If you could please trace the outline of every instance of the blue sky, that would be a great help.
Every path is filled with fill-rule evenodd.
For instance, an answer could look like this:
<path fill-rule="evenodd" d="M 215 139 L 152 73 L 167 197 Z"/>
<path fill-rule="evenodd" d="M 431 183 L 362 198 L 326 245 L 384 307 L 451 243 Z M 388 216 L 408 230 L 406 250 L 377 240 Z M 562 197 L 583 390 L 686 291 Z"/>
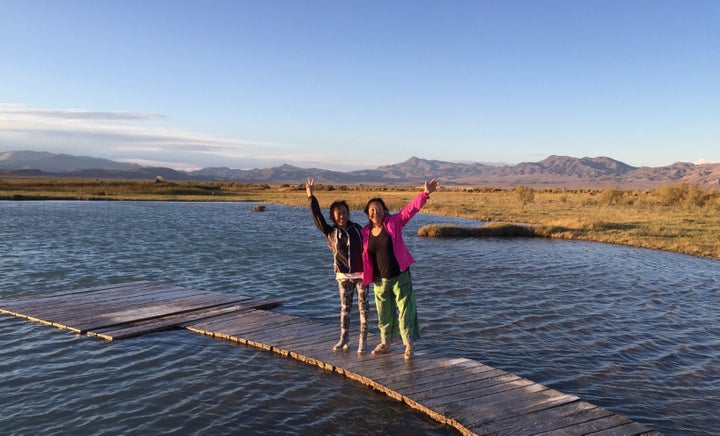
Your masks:
<path fill-rule="evenodd" d="M 678 162 L 720 162 L 720 1 L 670 0 L 333 1 L 153 0 L 0 0 L 0 151 L 21 150 L 51 151 L 184 169 L 207 167 L 262 168 L 284 164 L 348 171 L 398 163 L 411 157 L 456 162 L 533 163 L 554 154 L 578 157 L 607 156 L 635 166 L 660 166 Z"/>

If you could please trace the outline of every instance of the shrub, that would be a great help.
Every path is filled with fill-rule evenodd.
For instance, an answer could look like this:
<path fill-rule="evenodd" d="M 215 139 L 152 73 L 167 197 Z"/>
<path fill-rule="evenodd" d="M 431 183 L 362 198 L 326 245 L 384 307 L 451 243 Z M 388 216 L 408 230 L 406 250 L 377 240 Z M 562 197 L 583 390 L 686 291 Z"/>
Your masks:
<path fill-rule="evenodd" d="M 686 197 L 688 192 L 688 187 L 685 183 L 677 182 L 669 184 L 663 186 L 657 191 L 660 198 L 662 204 L 669 206 L 681 204 Z"/>
<path fill-rule="evenodd" d="M 534 201 L 535 192 L 533 188 L 521 185 L 514 189 L 517 197 L 520 201 L 521 205 L 521 210 L 524 211 L 525 205 Z"/>
<path fill-rule="evenodd" d="M 601 193 L 601 202 L 608 205 L 618 204 L 624 193 L 621 189 L 616 187 L 614 188 L 610 188 L 604 189 Z"/>
<path fill-rule="evenodd" d="M 708 201 L 710 197 L 710 194 L 700 189 L 696 184 L 688 188 L 684 201 L 685 205 L 689 208 L 700 208 L 704 206 Z"/>

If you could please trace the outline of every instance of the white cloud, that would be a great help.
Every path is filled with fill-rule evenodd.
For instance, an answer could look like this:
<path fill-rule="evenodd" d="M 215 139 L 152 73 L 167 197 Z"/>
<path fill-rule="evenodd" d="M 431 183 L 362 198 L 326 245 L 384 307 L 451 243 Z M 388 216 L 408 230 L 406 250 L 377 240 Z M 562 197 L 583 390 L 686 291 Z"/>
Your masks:
<path fill-rule="evenodd" d="M 143 113 L 115 112 L 96 112 L 72 109 L 67 110 L 29 109 L 11 105 L 0 105 L 0 142 L 3 148 L 58 152 L 81 155 L 88 155 L 126 161 L 141 162 L 170 162 L 183 167 L 200 167 L 211 161 L 221 162 L 230 160 L 241 164 L 244 159 L 251 160 L 252 156 L 267 155 L 272 156 L 280 153 L 285 145 L 266 142 L 231 139 L 159 125 L 153 122 L 167 119 L 163 115 Z"/>
<path fill-rule="evenodd" d="M 98 157 L 150 166 L 160 165 L 180 169 L 194 169 L 211 166 L 220 166 L 243 169 L 272 167 L 287 163 L 302 167 L 315 167 L 343 171 L 372 168 L 378 165 L 367 160 L 361 160 L 352 155 L 343 155 L 341 160 L 334 154 L 305 152 L 308 147 L 298 145 L 228 138 L 180 129 L 168 125 L 168 118 L 160 114 L 133 112 L 100 112 L 77 109 L 41 109 L 0 103 L 0 150 L 30 150 Z"/>
<path fill-rule="evenodd" d="M 164 118 L 163 115 L 143 113 L 121 112 L 101 112 L 76 109 L 55 110 L 35 109 L 26 109 L 17 105 L 4 105 L 0 104 L 0 114 L 12 115 L 20 117 L 40 117 L 76 120 L 83 119 L 125 120 L 149 120 L 153 119 Z"/>

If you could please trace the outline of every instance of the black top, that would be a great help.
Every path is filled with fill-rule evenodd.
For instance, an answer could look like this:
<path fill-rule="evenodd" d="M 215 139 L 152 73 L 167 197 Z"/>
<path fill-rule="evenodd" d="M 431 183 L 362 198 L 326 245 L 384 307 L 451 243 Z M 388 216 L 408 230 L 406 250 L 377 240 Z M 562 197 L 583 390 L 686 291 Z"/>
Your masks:
<path fill-rule="evenodd" d="M 368 248 L 368 252 L 373 263 L 374 270 L 376 275 L 382 278 L 389 278 L 398 276 L 401 272 L 393 250 L 392 239 L 383 227 L 381 231 L 377 236 L 372 235 L 372 230 L 369 235 Z"/>

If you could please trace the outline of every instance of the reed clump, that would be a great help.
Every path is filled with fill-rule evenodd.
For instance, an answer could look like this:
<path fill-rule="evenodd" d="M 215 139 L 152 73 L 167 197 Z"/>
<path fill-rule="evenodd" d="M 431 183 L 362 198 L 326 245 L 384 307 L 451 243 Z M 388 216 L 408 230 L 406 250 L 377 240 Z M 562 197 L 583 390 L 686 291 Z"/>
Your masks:
<path fill-rule="evenodd" d="M 538 236 L 535 232 L 535 228 L 532 226 L 503 223 L 491 223 L 486 225 L 471 227 L 467 227 L 452 225 L 426 225 L 421 227 L 418 231 L 418 236 L 435 237 L 533 237 Z"/>

